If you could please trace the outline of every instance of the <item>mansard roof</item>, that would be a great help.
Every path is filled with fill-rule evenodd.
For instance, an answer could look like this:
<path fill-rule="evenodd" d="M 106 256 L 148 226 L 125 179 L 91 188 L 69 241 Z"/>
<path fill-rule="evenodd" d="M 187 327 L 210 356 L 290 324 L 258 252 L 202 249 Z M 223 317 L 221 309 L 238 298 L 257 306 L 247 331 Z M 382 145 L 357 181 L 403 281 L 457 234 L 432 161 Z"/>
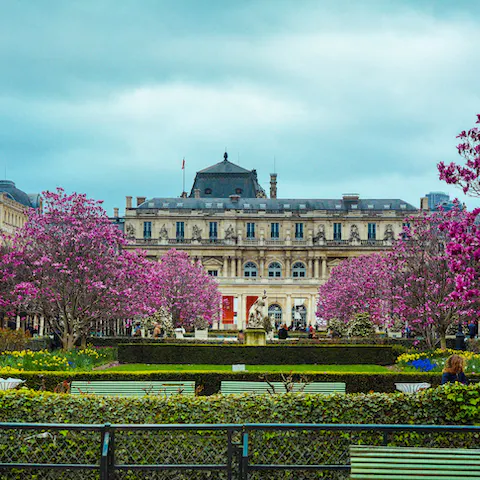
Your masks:
<path fill-rule="evenodd" d="M 323 210 L 333 212 L 343 212 L 360 210 L 367 211 L 390 211 L 415 212 L 418 208 L 400 199 L 360 199 L 354 202 L 340 199 L 278 199 L 256 198 L 239 198 L 237 202 L 229 198 L 220 197 L 214 198 L 154 198 L 148 200 L 137 208 L 142 209 L 187 210 L 245 210 L 254 211 L 263 210 L 280 212 L 285 211 L 302 211 Z"/>
<path fill-rule="evenodd" d="M 258 196 L 265 196 L 265 193 L 258 181 L 256 170 L 248 170 L 228 161 L 228 154 L 225 152 L 223 161 L 197 172 L 193 186 L 191 190 L 190 197 L 194 197 L 197 188 L 201 198 L 229 198 L 230 195 L 239 195 L 245 198 L 255 198 Z"/>
<path fill-rule="evenodd" d="M 28 195 L 24 192 L 16 187 L 14 182 L 9 180 L 0 180 L 0 193 L 4 193 L 11 199 L 27 207 L 35 207 Z"/>

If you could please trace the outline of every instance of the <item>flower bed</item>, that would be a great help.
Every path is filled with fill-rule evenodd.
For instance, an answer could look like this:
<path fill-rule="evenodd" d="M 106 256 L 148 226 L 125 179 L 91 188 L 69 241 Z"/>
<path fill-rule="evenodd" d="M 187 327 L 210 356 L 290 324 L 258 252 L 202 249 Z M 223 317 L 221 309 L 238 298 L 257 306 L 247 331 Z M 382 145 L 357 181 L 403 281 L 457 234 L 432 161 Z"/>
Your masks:
<path fill-rule="evenodd" d="M 52 371 L 91 370 L 97 365 L 105 363 L 113 358 L 113 349 L 101 348 L 103 349 L 87 348 L 85 349 L 77 349 L 66 352 L 60 351 L 50 352 L 46 350 L 34 351 L 29 350 L 15 351 L 5 351 L 0 354 L 0 369 L 2 374 L 19 372 L 24 371 Z"/>
<path fill-rule="evenodd" d="M 445 350 L 437 349 L 433 351 L 408 353 L 401 354 L 397 359 L 396 364 L 406 370 L 428 372 L 441 372 L 444 367 L 446 359 L 453 354 L 457 354 L 465 358 L 465 362 L 466 366 L 465 371 L 473 373 L 480 372 L 480 355 L 470 351 L 462 351 L 450 349 Z"/>

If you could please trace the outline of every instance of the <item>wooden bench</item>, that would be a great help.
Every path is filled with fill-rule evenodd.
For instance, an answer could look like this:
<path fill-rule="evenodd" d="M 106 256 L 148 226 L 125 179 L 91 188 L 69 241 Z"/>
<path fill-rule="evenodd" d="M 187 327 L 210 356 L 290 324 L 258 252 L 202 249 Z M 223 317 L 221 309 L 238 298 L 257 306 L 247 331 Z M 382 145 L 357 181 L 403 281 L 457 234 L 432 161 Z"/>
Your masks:
<path fill-rule="evenodd" d="M 363 446 L 350 446 L 351 466 L 351 479 L 378 479 L 389 480 L 394 479 L 443 480 L 458 480 L 463 479 L 480 480 L 480 450 L 476 449 L 393 447 Z"/>
<path fill-rule="evenodd" d="M 255 393 L 257 394 L 274 393 L 287 393 L 283 382 L 270 382 L 274 386 L 275 392 L 272 392 L 272 387 L 266 382 L 232 381 L 221 381 L 221 394 L 228 394 Z M 293 392 L 314 393 L 328 394 L 337 393 L 345 393 L 346 384 L 344 383 L 322 382 L 324 383 L 310 383 L 304 384 L 298 383 L 294 383 Z"/>
<path fill-rule="evenodd" d="M 191 381 L 119 381 L 72 381 L 70 391 L 73 394 L 91 394 L 107 396 L 141 397 L 147 395 L 156 395 L 170 397 L 168 396 L 179 394 L 190 396 L 195 395 L 195 382 Z"/>

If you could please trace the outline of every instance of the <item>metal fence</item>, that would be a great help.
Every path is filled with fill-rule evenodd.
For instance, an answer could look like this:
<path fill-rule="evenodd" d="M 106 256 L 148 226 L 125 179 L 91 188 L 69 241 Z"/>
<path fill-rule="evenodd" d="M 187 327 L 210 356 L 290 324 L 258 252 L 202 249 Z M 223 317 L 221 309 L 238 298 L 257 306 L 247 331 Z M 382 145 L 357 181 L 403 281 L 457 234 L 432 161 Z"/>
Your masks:
<path fill-rule="evenodd" d="M 113 425 L 31 424 L 1 423 L 0 428 L 0 479 L 96 479 L 105 480 L 164 479 L 179 480 L 212 479 L 239 480 L 314 479 L 318 478 L 336 480 L 349 478 L 350 469 L 349 446 L 358 444 L 371 445 L 477 448 L 480 437 L 480 427 L 471 426 L 298 424 L 265 424 L 171 425 Z"/>

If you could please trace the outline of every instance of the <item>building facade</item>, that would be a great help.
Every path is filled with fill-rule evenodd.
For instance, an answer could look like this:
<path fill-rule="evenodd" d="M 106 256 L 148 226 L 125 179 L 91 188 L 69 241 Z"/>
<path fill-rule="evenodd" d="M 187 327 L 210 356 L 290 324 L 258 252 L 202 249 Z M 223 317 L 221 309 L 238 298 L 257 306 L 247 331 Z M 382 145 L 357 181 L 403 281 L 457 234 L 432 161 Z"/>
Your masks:
<path fill-rule="evenodd" d="M 41 199 L 39 194 L 27 194 L 16 187 L 14 182 L 7 180 L 0 180 L 0 231 L 9 234 L 13 234 L 15 230 L 23 226 L 27 219 L 26 210 L 29 208 L 41 208 Z"/>
<path fill-rule="evenodd" d="M 229 162 L 226 153 L 223 161 L 197 173 L 190 195 L 184 193 L 178 198 L 153 198 L 137 197 L 134 206 L 131 197 L 126 197 L 126 208 L 123 223 L 125 233 L 131 240 L 131 248 L 143 248 L 152 260 L 158 259 L 171 248 L 187 251 L 192 258 L 201 262 L 208 273 L 217 278 L 224 300 L 223 316 L 218 328 L 245 328 L 250 306 L 263 292 L 267 291 L 270 315 L 277 323 L 285 323 L 298 328 L 315 323 L 316 300 L 319 285 L 326 281 L 332 268 L 346 258 L 389 250 L 395 236 L 401 232 L 405 217 L 418 211 L 415 207 L 399 199 L 361 199 L 357 194 L 344 194 L 340 199 L 277 199 L 277 174 L 271 174 L 269 199 L 258 181 L 256 171 L 249 171 Z"/>

